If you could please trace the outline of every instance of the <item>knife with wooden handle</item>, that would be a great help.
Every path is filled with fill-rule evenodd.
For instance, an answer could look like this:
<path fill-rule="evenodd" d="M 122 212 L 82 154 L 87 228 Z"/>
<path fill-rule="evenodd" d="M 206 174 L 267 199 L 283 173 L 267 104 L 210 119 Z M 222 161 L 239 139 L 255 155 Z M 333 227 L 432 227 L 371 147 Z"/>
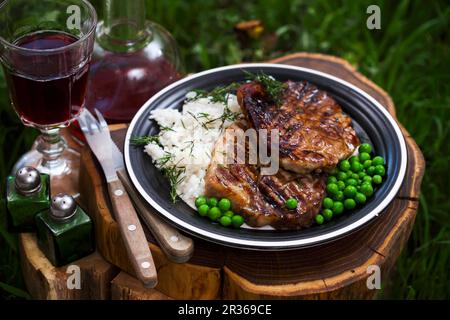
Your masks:
<path fill-rule="evenodd" d="M 154 288 L 157 284 L 157 273 L 153 259 L 149 249 L 148 243 L 134 207 L 121 181 L 119 179 L 108 182 L 108 188 L 114 214 L 119 226 L 124 242 L 124 244 L 130 257 L 131 262 L 138 278 L 147 287 Z"/>
<path fill-rule="evenodd" d="M 194 249 L 194 245 L 193 240 L 183 235 L 175 228 L 171 226 L 156 215 L 142 197 L 137 193 L 128 177 L 128 176 L 124 169 L 120 169 L 117 173 L 129 195 L 132 199 L 141 219 L 143 219 L 145 223 L 155 237 L 162 250 L 170 260 L 179 263 L 183 263 L 189 260 L 192 256 Z"/>
<path fill-rule="evenodd" d="M 147 287 L 155 287 L 157 283 L 157 274 L 155 265 L 143 230 L 137 214 L 129 197 L 121 181 L 118 177 L 115 166 L 112 149 L 114 144 L 112 141 L 106 122 L 98 112 L 99 122 L 86 109 L 78 116 L 78 121 L 89 145 L 99 162 L 103 170 L 108 185 L 108 189 L 112 204 L 114 214 L 117 221 L 122 238 L 137 277 Z"/>

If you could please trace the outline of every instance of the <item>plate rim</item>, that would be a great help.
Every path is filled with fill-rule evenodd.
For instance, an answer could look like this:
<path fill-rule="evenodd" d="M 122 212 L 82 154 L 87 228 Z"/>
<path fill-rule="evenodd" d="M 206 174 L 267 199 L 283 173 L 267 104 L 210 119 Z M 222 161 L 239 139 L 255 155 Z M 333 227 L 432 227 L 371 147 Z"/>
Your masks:
<path fill-rule="evenodd" d="M 366 92 L 352 84 L 342 79 L 327 73 L 313 69 L 296 66 L 271 63 L 244 63 L 220 67 L 207 70 L 190 75 L 171 84 L 157 93 L 144 103 L 133 118 L 129 126 L 125 137 L 124 148 L 125 167 L 134 186 L 145 200 L 157 211 L 175 224 L 185 230 L 210 241 L 224 243 L 222 244 L 238 247 L 250 247 L 254 249 L 293 249 L 305 246 L 312 246 L 324 242 L 328 242 L 339 238 L 361 227 L 379 215 L 391 202 L 394 199 L 403 183 L 406 172 L 407 162 L 407 151 L 405 139 L 397 122 L 391 114 L 374 98 Z M 269 67 L 304 72 L 320 76 L 339 83 L 358 93 L 368 100 L 376 107 L 380 110 L 393 128 L 400 144 L 400 150 L 401 160 L 398 177 L 388 194 L 379 205 L 363 217 L 349 225 L 342 228 L 325 234 L 302 239 L 277 241 L 265 241 L 241 239 L 222 235 L 196 227 L 180 219 L 161 206 L 149 196 L 139 182 L 131 165 L 130 150 L 129 140 L 136 124 L 142 115 L 152 103 L 167 92 L 184 83 L 203 76 L 227 70 L 247 68 L 248 67 Z"/>

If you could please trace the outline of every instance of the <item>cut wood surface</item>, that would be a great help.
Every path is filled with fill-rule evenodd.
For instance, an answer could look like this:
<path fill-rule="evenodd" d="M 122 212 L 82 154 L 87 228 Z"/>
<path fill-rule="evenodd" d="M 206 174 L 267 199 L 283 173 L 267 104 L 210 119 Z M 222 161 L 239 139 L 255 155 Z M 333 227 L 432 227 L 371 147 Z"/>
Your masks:
<path fill-rule="evenodd" d="M 324 245 L 293 251 L 263 252 L 234 249 L 194 239 L 195 252 L 189 262 L 181 264 L 172 262 L 167 259 L 148 230 L 145 230 L 157 269 L 159 282 L 156 290 L 141 288 L 132 277 L 121 273 L 113 283 L 113 297 L 124 299 L 151 299 L 168 297 L 178 299 L 293 298 L 320 299 L 372 298 L 376 296 L 377 290 L 369 290 L 366 285 L 369 265 L 379 265 L 383 282 L 387 278 L 398 256 L 409 238 L 417 211 L 420 186 L 424 170 L 424 160 L 419 148 L 407 132 L 402 128 L 408 148 L 408 165 L 405 181 L 397 197 L 375 221 L 346 237 Z M 97 164 L 88 148 L 84 148 L 81 153 L 80 188 L 85 206 L 95 223 L 98 251 L 111 263 L 132 275 L 132 267 L 121 238 L 118 226 L 111 214 L 106 185 Z M 319 54 L 297 53 L 270 62 L 295 65 L 322 71 L 346 80 L 370 94 L 395 116 L 395 108 L 389 95 L 357 71 L 347 62 L 339 58 Z M 125 125 L 111 126 L 113 139 L 120 145 L 124 143 Z"/>
<path fill-rule="evenodd" d="M 92 254 L 79 260 L 73 262 L 66 266 L 58 267 L 54 267 L 39 248 L 35 234 L 26 233 L 20 235 L 20 251 L 22 271 L 26 286 L 31 296 L 35 299 L 58 300 L 89 299 L 110 299 L 111 295 L 111 280 L 119 273 L 119 269 L 106 261 L 97 253 Z M 72 269 L 67 268 L 72 265 L 79 266 L 80 286 L 79 288 L 67 285 L 69 280 L 69 284 L 74 285 L 73 278 L 69 279 L 74 273 Z"/>
<path fill-rule="evenodd" d="M 140 281 L 124 272 L 120 272 L 111 282 L 111 299 L 116 300 L 169 300 L 169 297 L 154 289 L 149 289 L 144 287 Z"/>

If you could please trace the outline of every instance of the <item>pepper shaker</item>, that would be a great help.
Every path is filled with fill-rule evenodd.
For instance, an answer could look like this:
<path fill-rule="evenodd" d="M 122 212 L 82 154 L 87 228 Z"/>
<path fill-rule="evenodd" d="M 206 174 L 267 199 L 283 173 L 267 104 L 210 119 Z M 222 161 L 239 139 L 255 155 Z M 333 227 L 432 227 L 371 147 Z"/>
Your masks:
<path fill-rule="evenodd" d="M 38 170 L 32 167 L 23 167 L 16 172 L 15 176 L 9 176 L 7 179 L 6 197 L 7 201 L 7 218 L 8 228 L 10 232 L 27 232 L 35 230 L 34 218 L 36 214 L 50 207 L 50 182 L 49 175 L 45 174 L 40 174 Z"/>
<path fill-rule="evenodd" d="M 71 196 L 61 193 L 52 198 L 50 210 L 44 211 L 36 215 L 36 221 L 38 244 L 41 249 L 50 261 L 56 266 L 61 266 L 81 258 L 93 252 L 94 250 L 93 224 L 89 216 L 79 207 Z"/>

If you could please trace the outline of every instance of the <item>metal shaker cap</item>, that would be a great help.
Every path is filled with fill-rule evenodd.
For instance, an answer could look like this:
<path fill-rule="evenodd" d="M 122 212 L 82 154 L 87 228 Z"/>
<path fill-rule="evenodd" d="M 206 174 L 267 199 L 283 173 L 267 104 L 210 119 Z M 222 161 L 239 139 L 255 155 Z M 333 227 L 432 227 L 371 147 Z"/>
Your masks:
<path fill-rule="evenodd" d="M 60 222 L 65 222 L 71 219 L 75 214 L 77 209 L 77 205 L 73 198 L 69 194 L 60 193 L 52 197 L 52 201 L 50 211 L 50 217 L 54 220 Z"/>
<path fill-rule="evenodd" d="M 40 174 L 38 170 L 29 166 L 27 166 L 20 169 L 16 172 L 15 179 L 15 187 L 18 192 L 23 195 L 30 195 L 37 192 L 41 189 L 41 178 Z"/>

